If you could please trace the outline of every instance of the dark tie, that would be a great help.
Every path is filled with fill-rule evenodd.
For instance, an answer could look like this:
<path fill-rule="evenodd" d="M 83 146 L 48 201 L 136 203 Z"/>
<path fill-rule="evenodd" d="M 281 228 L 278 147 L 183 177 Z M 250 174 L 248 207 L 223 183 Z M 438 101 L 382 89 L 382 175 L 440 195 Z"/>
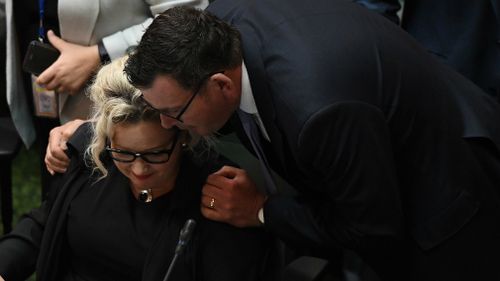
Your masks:
<path fill-rule="evenodd" d="M 265 190 L 268 195 L 277 193 L 277 187 L 272 175 L 271 170 L 261 144 L 261 133 L 254 118 L 254 115 L 245 112 L 239 109 L 237 112 L 243 128 L 259 160 L 259 162 L 265 182 Z M 271 251 L 268 263 L 271 264 L 268 268 L 284 268 L 284 244 L 275 238 L 273 242 Z M 267 274 L 273 276 L 271 280 L 281 280 L 281 270 L 267 270 Z"/>
<path fill-rule="evenodd" d="M 271 173 L 271 170 L 264 152 L 262 147 L 259 129 L 254 119 L 254 116 L 241 110 L 238 110 L 238 115 L 242 124 L 244 130 L 251 143 L 252 146 L 258 158 L 264 178 L 266 185 L 265 189 L 267 194 L 273 194 L 277 192 L 277 188 L 275 182 Z"/>

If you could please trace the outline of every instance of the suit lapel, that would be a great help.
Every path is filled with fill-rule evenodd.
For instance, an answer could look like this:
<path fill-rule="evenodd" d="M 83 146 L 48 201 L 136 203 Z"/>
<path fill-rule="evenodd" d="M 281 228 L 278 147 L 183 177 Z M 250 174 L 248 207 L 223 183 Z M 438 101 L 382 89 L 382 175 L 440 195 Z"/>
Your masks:
<path fill-rule="evenodd" d="M 91 40 L 95 25 L 99 12 L 99 0 L 59 0 L 58 7 L 58 14 L 61 34 L 62 38 L 70 42 L 88 46 Z"/>
<path fill-rule="evenodd" d="M 252 90 L 259 114 L 270 138 L 272 153 L 266 153 L 266 157 L 268 158 L 270 165 L 276 172 L 281 173 L 285 165 L 285 158 L 283 152 L 283 141 L 281 133 L 276 124 L 276 113 L 274 109 L 274 104 L 272 96 L 267 85 L 264 81 L 267 79 L 265 73 L 264 65 L 261 59 L 259 46 L 255 45 L 256 42 L 261 42 L 256 38 L 246 38 L 243 41 L 245 64 L 247 68 Z M 244 30 L 250 28 L 247 26 L 237 26 L 241 33 L 249 36 L 254 34 L 255 32 Z M 268 155 L 273 157 L 267 157 Z"/>

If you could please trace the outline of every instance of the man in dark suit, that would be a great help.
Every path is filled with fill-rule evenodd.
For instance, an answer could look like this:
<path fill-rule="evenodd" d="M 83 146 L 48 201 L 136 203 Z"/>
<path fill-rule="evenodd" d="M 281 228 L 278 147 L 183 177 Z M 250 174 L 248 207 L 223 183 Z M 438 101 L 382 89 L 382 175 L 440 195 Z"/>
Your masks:
<path fill-rule="evenodd" d="M 402 28 L 411 34 L 430 52 L 436 55 L 444 62 L 448 64 L 473 81 L 500 102 L 500 0 L 482 0 L 478 1 L 462 0 L 405 0 L 401 23 Z M 398 0 L 353 0 L 366 7 L 382 14 L 399 25 L 399 21 L 396 13 L 402 8 Z"/>
<path fill-rule="evenodd" d="M 217 0 L 208 7 L 210 13 L 184 8 L 173 8 L 158 16 L 147 30 L 125 69 L 131 82 L 142 90 L 145 101 L 162 113 L 162 125 L 167 128 L 177 126 L 199 135 L 210 135 L 224 126 L 237 113 L 257 155 L 296 189 L 298 196 L 290 197 L 274 192 L 268 180 L 268 196 L 261 192 L 243 170 L 226 166 L 209 177 L 203 191 L 202 212 L 206 217 L 242 227 L 263 226 L 298 251 L 326 258 L 340 247 L 354 250 L 372 266 L 384 280 L 498 280 L 500 276 L 497 266 L 500 261 L 500 124 L 500 106 L 472 83 L 431 56 L 397 26 L 353 3 L 341 0 L 319 0 L 311 2 L 296 0 Z M 246 113 L 251 113 L 256 131 L 247 130 Z"/>

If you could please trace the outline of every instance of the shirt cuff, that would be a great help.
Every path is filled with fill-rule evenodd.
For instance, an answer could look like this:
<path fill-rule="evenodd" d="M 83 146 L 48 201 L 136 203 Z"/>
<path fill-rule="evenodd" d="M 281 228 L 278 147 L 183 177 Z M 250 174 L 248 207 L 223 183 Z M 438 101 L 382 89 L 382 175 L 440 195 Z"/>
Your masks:
<path fill-rule="evenodd" d="M 265 224 L 264 213 L 263 208 L 260 208 L 258 212 L 258 220 L 262 223 L 260 224 Z"/>

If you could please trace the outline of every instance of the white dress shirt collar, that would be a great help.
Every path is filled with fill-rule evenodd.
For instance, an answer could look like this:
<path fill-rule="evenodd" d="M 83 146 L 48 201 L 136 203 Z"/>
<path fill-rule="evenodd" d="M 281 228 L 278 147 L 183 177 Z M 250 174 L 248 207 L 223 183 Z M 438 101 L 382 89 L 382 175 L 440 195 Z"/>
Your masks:
<path fill-rule="evenodd" d="M 256 105 L 251 86 L 247 69 L 245 65 L 244 61 L 242 62 L 241 85 L 241 97 L 239 109 L 243 111 L 250 114 L 254 115 L 257 123 L 264 137 L 267 141 L 271 141 L 265 127 L 261 119 Z"/>

